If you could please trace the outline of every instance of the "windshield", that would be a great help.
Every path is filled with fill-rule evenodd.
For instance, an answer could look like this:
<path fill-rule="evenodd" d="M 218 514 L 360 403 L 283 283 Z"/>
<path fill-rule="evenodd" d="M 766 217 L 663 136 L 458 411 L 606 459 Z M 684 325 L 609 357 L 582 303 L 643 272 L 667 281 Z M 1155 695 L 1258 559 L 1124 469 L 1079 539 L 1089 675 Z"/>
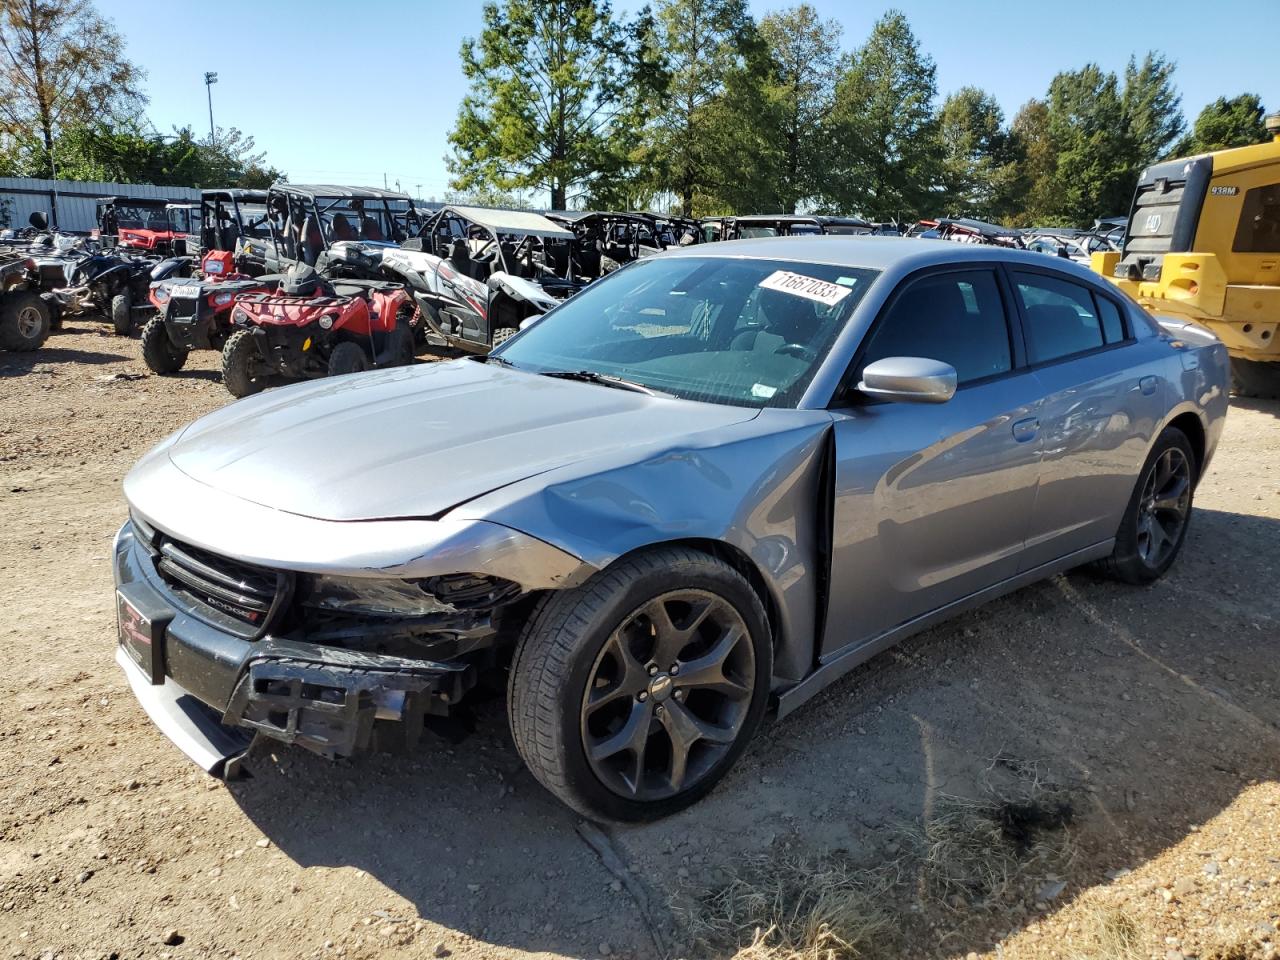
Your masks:
<path fill-rule="evenodd" d="M 776 260 L 751 260 L 711 257 L 642 259 L 584 289 L 493 353 L 530 372 L 587 371 L 622 378 L 679 398 L 752 407 L 794 407 L 876 272 L 864 269 Z"/>

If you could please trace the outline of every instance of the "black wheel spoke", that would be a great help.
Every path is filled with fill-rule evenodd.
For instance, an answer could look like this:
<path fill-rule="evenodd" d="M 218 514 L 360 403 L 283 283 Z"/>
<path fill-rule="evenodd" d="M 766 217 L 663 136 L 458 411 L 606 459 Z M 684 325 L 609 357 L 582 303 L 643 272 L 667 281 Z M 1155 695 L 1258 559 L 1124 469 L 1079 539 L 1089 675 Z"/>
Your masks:
<path fill-rule="evenodd" d="M 1183 498 L 1190 485 L 1189 477 L 1183 476 L 1177 476 L 1171 484 L 1161 490 L 1154 500 L 1154 509 L 1159 510 L 1176 511 L 1181 513 L 1183 509 Z"/>
<path fill-rule="evenodd" d="M 726 662 L 739 643 L 745 639 L 745 634 L 733 628 L 725 631 L 712 648 L 702 656 L 679 665 L 679 671 L 676 681 L 677 689 L 709 689 L 736 700 L 751 696 L 751 688 L 725 674 Z"/>
<path fill-rule="evenodd" d="M 630 773 L 629 782 L 630 792 L 634 794 L 639 790 L 641 773 L 643 769 L 645 752 L 649 737 L 653 708 L 651 702 L 634 702 L 625 722 L 617 732 L 589 745 L 589 756 L 595 764 L 629 752 L 631 761 L 624 764 L 622 769 Z"/>
<path fill-rule="evenodd" d="M 1192 479 L 1190 462 L 1181 449 L 1171 448 L 1162 452 L 1151 466 L 1143 483 L 1136 522 L 1136 539 L 1138 555 L 1149 565 L 1156 568 L 1166 562 L 1179 543 L 1189 510 Z"/>
<path fill-rule="evenodd" d="M 621 631 L 614 631 L 605 649 L 619 670 L 610 684 L 600 687 L 594 687 L 590 690 L 586 709 L 590 713 L 615 703 L 621 699 L 633 698 L 647 687 L 649 679 L 644 667 L 634 655 Z"/>
<path fill-rule="evenodd" d="M 676 793 L 683 787 L 687 774 L 689 755 L 695 744 L 701 741 L 716 745 L 726 745 L 732 743 L 736 735 L 736 728 L 728 729 L 711 724 L 699 718 L 677 700 L 668 703 L 659 716 L 671 743 L 671 755 L 667 777 L 669 788 Z"/>

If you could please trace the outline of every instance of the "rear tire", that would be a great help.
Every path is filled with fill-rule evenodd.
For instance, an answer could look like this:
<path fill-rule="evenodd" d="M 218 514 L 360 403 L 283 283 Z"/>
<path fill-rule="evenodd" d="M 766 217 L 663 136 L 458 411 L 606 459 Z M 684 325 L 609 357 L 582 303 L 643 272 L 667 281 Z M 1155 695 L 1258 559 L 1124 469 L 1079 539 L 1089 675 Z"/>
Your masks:
<path fill-rule="evenodd" d="M 36 293 L 26 291 L 6 294 L 0 297 L 0 348 L 18 352 L 34 351 L 43 345 L 51 330 L 51 316 L 46 302 Z"/>
<path fill-rule="evenodd" d="M 141 335 L 142 354 L 145 362 L 152 371 L 159 374 L 168 374 L 175 373 L 183 367 L 189 356 L 189 351 L 175 347 L 169 336 L 163 315 L 158 315 L 151 318 L 144 326 Z"/>
<path fill-rule="evenodd" d="M 265 387 L 265 377 L 259 370 L 261 363 L 260 352 L 250 330 L 241 330 L 232 334 L 223 348 L 222 364 L 224 384 L 233 397 L 240 398 L 259 392 Z"/>
<path fill-rule="evenodd" d="M 328 376 L 337 376 L 366 371 L 371 368 L 371 362 L 366 352 L 356 343 L 349 341 L 342 341 L 335 346 L 330 355 L 328 365 Z"/>
<path fill-rule="evenodd" d="M 125 336 L 129 335 L 133 330 L 132 303 L 132 295 L 126 290 L 112 297 L 110 304 L 110 318 L 115 333 Z"/>
<path fill-rule="evenodd" d="M 1101 571 L 1114 578 L 1134 585 L 1147 585 L 1160 578 L 1176 560 L 1185 539 L 1191 516 L 1193 495 L 1198 478 L 1195 452 L 1185 434 L 1175 427 L 1167 427 L 1159 436 L 1143 466 L 1118 530 L 1112 555 L 1099 563 Z"/>
<path fill-rule="evenodd" d="M 1233 393 L 1240 397 L 1266 399 L 1280 399 L 1280 362 L 1264 362 L 1233 358 L 1230 362 Z"/>
<path fill-rule="evenodd" d="M 676 812 L 704 796 L 736 762 L 760 723 L 766 707 L 772 667 L 770 631 L 761 600 L 741 574 L 723 561 L 687 547 L 664 547 L 626 557 L 574 589 L 550 591 L 537 606 L 516 645 L 508 683 L 508 714 L 516 747 L 533 775 L 564 803 L 590 818 L 626 821 L 652 820 Z"/>

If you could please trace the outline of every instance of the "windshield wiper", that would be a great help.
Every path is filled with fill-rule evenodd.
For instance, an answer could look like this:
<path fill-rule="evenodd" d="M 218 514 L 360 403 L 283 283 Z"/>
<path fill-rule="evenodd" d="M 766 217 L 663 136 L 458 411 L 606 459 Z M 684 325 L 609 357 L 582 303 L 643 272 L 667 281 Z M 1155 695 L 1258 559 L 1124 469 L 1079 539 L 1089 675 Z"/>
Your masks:
<path fill-rule="evenodd" d="M 540 371 L 541 376 L 599 384 L 605 386 L 658 397 L 671 397 L 672 394 L 657 390 L 640 383 L 620 377 L 589 370 L 569 371 L 565 370 Z"/>
<path fill-rule="evenodd" d="M 517 366 L 513 362 L 503 357 L 491 354 L 486 355 L 473 358 L 482 363 L 492 362 L 500 364 L 507 367 L 515 368 Z"/>

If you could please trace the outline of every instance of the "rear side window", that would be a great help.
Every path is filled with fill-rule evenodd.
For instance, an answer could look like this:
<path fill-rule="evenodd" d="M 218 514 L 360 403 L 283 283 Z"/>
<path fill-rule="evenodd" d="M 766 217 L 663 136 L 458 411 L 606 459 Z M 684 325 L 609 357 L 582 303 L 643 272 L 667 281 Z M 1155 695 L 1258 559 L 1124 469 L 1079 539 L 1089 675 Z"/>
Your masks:
<path fill-rule="evenodd" d="M 872 333 L 863 358 L 863 366 L 884 358 L 898 356 L 923 357 L 948 363 L 956 369 L 960 384 L 1007 372 L 1013 367 L 1006 313 L 994 273 L 990 271 L 968 271 L 930 276 L 912 282 L 900 294 Z"/>
<path fill-rule="evenodd" d="M 1242 205 L 1242 211 L 1233 245 L 1233 252 L 1248 253 L 1280 253 L 1280 184 L 1272 184 L 1251 189 L 1246 192 Z"/>
<path fill-rule="evenodd" d="M 1030 364 L 1043 363 L 1101 347 L 1105 343 L 1102 326 L 1091 290 L 1076 284 L 1037 274 L 1014 272 L 1015 285 L 1022 303 L 1026 321 L 1027 347 Z"/>
<path fill-rule="evenodd" d="M 1111 300 L 1095 294 L 1095 298 L 1106 344 L 1117 343 L 1125 339 L 1124 327 L 1119 309 Z"/>

